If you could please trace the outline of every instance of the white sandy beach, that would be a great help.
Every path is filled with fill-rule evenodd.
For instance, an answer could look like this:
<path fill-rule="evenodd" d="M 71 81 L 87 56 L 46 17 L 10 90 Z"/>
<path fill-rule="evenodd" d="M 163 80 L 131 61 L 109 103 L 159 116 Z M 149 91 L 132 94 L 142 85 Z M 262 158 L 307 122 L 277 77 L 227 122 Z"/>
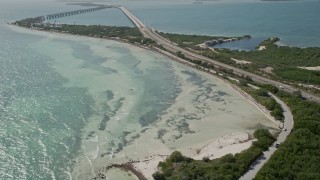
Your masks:
<path fill-rule="evenodd" d="M 107 40 L 53 33 L 33 31 L 16 27 L 11 28 L 22 33 L 30 33 L 34 35 L 41 35 L 43 39 L 33 44 L 32 48 L 38 49 L 39 53 L 44 52 L 53 59 L 53 67 L 64 77 L 69 79 L 65 86 L 87 87 L 95 102 L 93 109 L 97 112 L 84 121 L 88 122 L 83 130 L 82 147 L 71 175 L 76 178 L 83 179 L 94 176 L 95 172 L 109 165 L 125 163 L 132 160 L 140 162 L 133 165 L 147 177 L 151 177 L 159 162 L 176 150 L 181 151 L 184 155 L 198 159 L 205 157 L 216 158 L 229 153 L 237 153 L 249 147 L 251 143 L 247 138 L 257 127 L 278 128 L 261 109 L 254 103 L 220 79 L 206 73 L 192 69 L 169 59 L 163 55 L 127 44 Z M 134 65 L 142 73 L 164 68 L 172 73 L 171 80 L 176 81 L 178 94 L 174 101 L 169 103 L 164 100 L 156 100 L 157 103 L 168 104 L 168 108 L 160 114 L 157 114 L 157 119 L 151 124 L 144 126 L 140 125 L 135 107 L 144 99 L 145 82 L 140 79 L 133 79 L 137 75 L 131 70 L 132 66 L 125 66 L 121 61 L 129 63 L 131 59 L 140 61 Z M 79 68 L 85 61 L 72 55 L 72 47 L 59 45 L 58 40 L 66 40 L 88 46 L 94 55 L 108 60 L 100 65 L 102 67 L 117 70 L 117 73 L 106 74 L 87 68 Z M 106 110 L 104 93 L 107 89 L 114 93 L 114 99 L 107 105 L 112 107 L 117 105 L 116 99 L 124 98 L 121 102 L 121 106 L 107 122 L 105 131 L 101 131 L 97 129 Z M 48 43 L 56 46 L 50 50 L 44 49 Z M 154 107 L 147 106 L 142 109 L 147 112 Z M 110 176 L 115 177 L 117 172 L 115 170 Z M 69 61 L 64 61 L 66 56 Z M 162 91 L 167 91 L 165 86 Z"/>
<path fill-rule="evenodd" d="M 211 142 L 202 148 L 197 150 L 200 153 L 197 153 L 193 156 L 190 157 L 196 160 L 200 160 L 204 158 L 205 157 L 207 157 L 211 159 L 219 158 L 227 154 L 234 154 L 239 153 L 244 150 L 250 147 L 251 145 L 253 140 L 249 140 L 249 135 L 245 133 L 234 133 L 227 135 L 219 138 Z M 150 156 L 143 160 L 140 160 L 140 162 L 132 163 L 135 169 L 136 169 L 142 173 L 147 179 L 152 179 L 152 174 L 156 172 L 158 169 L 158 165 L 160 161 L 164 161 L 168 156 L 166 155 L 162 155 L 158 155 Z"/>
<path fill-rule="evenodd" d="M 146 131 L 147 136 L 142 135 L 139 139 L 139 142 L 144 142 L 147 146 L 142 145 L 142 143 L 136 144 L 134 148 L 129 146 L 123 151 L 135 151 L 142 154 L 149 154 L 146 156 L 135 160 L 140 161 L 132 164 L 134 167 L 149 179 L 152 179 L 152 174 L 157 171 L 159 162 L 165 160 L 173 150 L 177 150 L 181 152 L 186 156 L 191 157 L 197 160 L 200 160 L 204 157 L 208 157 L 212 159 L 218 158 L 230 153 L 235 154 L 240 152 L 250 147 L 253 140 L 249 139 L 249 133 L 239 132 L 235 130 L 229 134 L 223 134 L 219 137 L 211 136 L 212 140 L 208 138 L 213 131 L 211 126 L 214 124 L 210 118 L 202 117 L 201 121 L 205 122 L 208 118 L 207 124 L 198 126 L 198 123 L 194 124 L 194 128 L 199 128 L 198 135 L 185 135 L 186 138 L 182 137 L 171 142 L 170 136 L 177 136 L 174 131 L 174 129 L 168 130 L 167 135 L 163 136 L 168 138 L 169 142 L 165 143 L 166 147 L 159 141 L 157 145 L 154 140 L 150 139 L 150 136 L 156 136 L 158 128 L 154 127 Z M 257 109 L 262 112 L 271 124 L 269 125 L 276 127 L 276 123 L 267 111 L 256 102 L 245 94 L 238 89 L 234 91 L 252 104 Z M 176 100 L 177 101 L 173 107 L 183 104 L 186 106 L 188 95 L 193 94 L 192 88 L 185 88 L 181 93 Z M 164 123 L 157 125 L 161 127 L 165 127 Z M 171 112 L 173 108 L 169 108 L 168 112 Z M 192 111 L 190 106 L 191 109 L 184 111 Z M 234 86 L 230 84 L 230 88 Z M 165 119 L 169 117 L 161 117 Z M 210 116 L 214 118 L 214 115 Z M 184 139 L 180 141 L 179 139 Z"/>

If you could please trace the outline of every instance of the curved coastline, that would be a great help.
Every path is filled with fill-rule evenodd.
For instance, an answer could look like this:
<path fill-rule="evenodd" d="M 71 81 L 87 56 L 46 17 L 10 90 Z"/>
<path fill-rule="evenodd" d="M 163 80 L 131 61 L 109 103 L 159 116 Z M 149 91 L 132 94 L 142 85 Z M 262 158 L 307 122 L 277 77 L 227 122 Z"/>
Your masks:
<path fill-rule="evenodd" d="M 216 74 L 211 72 L 212 71 L 205 71 L 200 69 L 196 69 L 194 65 L 190 62 L 183 60 L 183 59 L 176 56 L 158 48 L 154 48 L 156 52 L 158 52 L 168 57 L 173 60 L 178 62 L 182 64 L 190 67 L 195 69 L 206 73 L 212 76 L 213 76 L 223 82 L 236 92 L 242 97 L 252 104 L 260 111 L 270 120 L 278 126 L 280 122 L 276 120 L 275 119 L 270 113 L 270 111 L 266 109 L 263 105 L 260 104 L 253 98 L 248 94 L 235 85 L 231 83 L 225 79 Z"/>
<path fill-rule="evenodd" d="M 240 89 L 226 80 L 219 76 L 214 74 L 214 73 L 195 68 L 195 65 L 179 57 L 165 51 L 158 48 L 152 48 L 141 45 L 128 42 L 119 38 L 102 38 L 94 37 L 79 35 L 68 33 L 50 31 L 40 30 L 31 30 L 33 31 L 49 33 L 53 33 L 59 35 L 76 36 L 89 38 L 96 39 L 105 39 L 134 46 L 159 53 L 173 60 L 182 64 L 190 67 L 196 70 L 198 70 L 206 73 L 213 76 L 226 84 L 230 87 L 242 97 L 252 104 L 267 117 L 274 123 L 278 126 L 280 122 L 275 120 L 267 109 L 256 101 L 251 96 Z M 8 27 L 15 27 L 30 30 L 30 29 L 8 23 Z"/>
<path fill-rule="evenodd" d="M 235 91 L 244 99 L 248 101 L 252 104 L 261 112 L 267 117 L 271 120 L 273 119 L 265 108 L 258 103 L 251 97 L 238 88 L 237 87 L 221 77 L 217 76 L 215 76 L 212 72 L 202 71 L 204 72 L 214 76 L 216 78 L 228 85 L 229 87 Z M 171 59 L 188 66 L 194 68 L 194 65 L 179 58 L 171 54 L 168 54 L 158 49 L 153 49 L 148 47 L 142 46 L 138 46 L 137 44 L 133 44 L 126 41 L 124 41 L 120 39 L 111 39 L 107 38 L 105 39 L 117 41 L 118 42 L 132 45 L 137 46 L 144 49 L 155 51 L 164 55 L 170 58 Z M 140 179 L 140 176 L 143 180 L 143 173 L 140 173 L 133 164 L 132 161 L 131 163 L 127 163 L 118 165 L 114 165 L 114 167 L 119 168 L 125 169 L 130 171 L 133 173 Z M 81 36 L 79 35 L 75 35 L 73 34 L 47 31 L 43 31 L 41 32 L 51 33 L 62 34 L 70 36 Z M 83 37 L 97 39 L 101 39 L 101 38 L 82 36 Z M 249 148 L 251 143 L 247 143 L 245 148 Z M 250 140 L 248 139 L 244 141 L 248 142 Z M 242 144 L 240 143 L 233 143 L 236 144 Z M 227 151 L 224 152 L 227 154 Z M 216 142 L 216 139 L 215 141 L 212 142 Z M 166 156 L 161 156 L 164 157 Z"/>

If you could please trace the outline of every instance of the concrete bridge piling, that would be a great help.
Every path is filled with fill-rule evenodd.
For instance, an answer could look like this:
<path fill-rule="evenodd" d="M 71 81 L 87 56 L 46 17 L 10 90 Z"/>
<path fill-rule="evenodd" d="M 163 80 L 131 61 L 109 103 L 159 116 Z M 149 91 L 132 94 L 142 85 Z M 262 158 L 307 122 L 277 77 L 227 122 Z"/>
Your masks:
<path fill-rule="evenodd" d="M 41 17 L 41 19 L 46 20 L 48 20 L 60 18 L 68 16 L 76 15 L 86 13 L 100 10 L 108 8 L 112 8 L 116 6 L 100 6 L 98 7 L 86 9 L 84 9 L 72 11 L 60 13 L 52 14 Z"/>

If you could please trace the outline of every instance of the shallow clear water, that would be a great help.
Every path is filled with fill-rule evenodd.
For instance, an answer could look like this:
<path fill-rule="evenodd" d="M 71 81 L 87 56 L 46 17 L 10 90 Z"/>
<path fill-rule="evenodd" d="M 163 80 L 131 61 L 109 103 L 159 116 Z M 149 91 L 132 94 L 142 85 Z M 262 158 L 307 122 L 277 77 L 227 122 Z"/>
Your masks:
<path fill-rule="evenodd" d="M 52 63 L 52 59 L 35 52 L 29 46 L 30 43 L 40 40 L 41 37 L 27 36 L 12 32 L 1 25 L 1 30 L 0 35 L 2 39 L 1 44 L 0 60 L 1 65 L 0 70 L 1 75 L 0 98 L 1 107 L 0 120 L 1 146 L 0 167 L 1 177 L 5 178 L 22 179 L 28 178 L 43 179 L 49 179 L 54 176 L 53 171 L 57 172 L 68 169 L 72 163 L 70 159 L 76 155 L 74 152 L 80 147 L 80 138 L 79 134 L 85 123 L 84 121 L 79 121 L 79 117 L 87 118 L 90 114 L 91 110 L 90 105 L 93 101 L 84 88 L 72 87 L 67 88 L 62 85 L 68 81 L 48 66 Z"/>
<path fill-rule="evenodd" d="M 42 33 L 18 28 L 7 27 L 3 22 L 6 21 L 80 8 L 55 2 L 33 1 L 37 4 L 15 1 L 0 1 L 0 38 L 0 179 L 66 179 L 70 176 L 87 178 L 93 175 L 91 173 L 113 162 L 123 162 L 131 158 L 140 158 L 147 154 L 151 154 L 161 149 L 169 152 L 175 149 L 184 147 L 189 143 L 197 143 L 203 140 L 208 141 L 219 136 L 238 131 L 251 132 L 258 127 L 274 127 L 264 115 L 227 86 L 223 82 L 180 65 L 157 53 L 112 41 L 57 34 Z M 123 25 L 131 23 L 117 12 L 110 20 L 101 19 L 101 22 L 107 22 L 113 25 Z M 101 11 L 85 16 L 93 18 L 104 16 L 106 12 Z M 130 6 L 138 13 L 138 7 L 131 3 Z M 90 19 L 75 17 L 89 23 Z M 150 11 L 144 8 L 140 13 Z"/>
<path fill-rule="evenodd" d="M 1 177 L 19 179 L 64 179 L 70 176 L 86 179 L 93 176 L 90 170 L 94 172 L 114 162 L 124 162 L 132 158 L 140 158 L 155 151 L 150 147 L 142 150 L 132 149 L 131 145 L 138 142 L 142 145 L 157 144 L 151 147 L 158 149 L 169 148 L 170 150 L 187 146 L 186 142 L 194 143 L 203 140 L 207 141 L 222 135 L 238 131 L 251 132 L 256 127 L 261 126 L 274 127 L 260 112 L 221 82 L 216 79 L 197 74 L 192 70 L 169 60 L 164 56 L 132 46 L 105 40 L 39 32 L 1 25 L 1 36 L 3 40 L 0 44 L 3 49 L 0 55 L 1 65 L 1 118 L 0 125 L 1 141 L 1 152 L 0 171 Z M 237 105 L 245 109 L 233 110 Z M 206 130 L 206 128 L 218 123 L 219 125 Z M 147 137 L 146 141 L 141 141 L 140 137 Z M 217 120 L 208 122 L 208 118 Z M 148 132 L 151 128 L 155 132 Z M 122 157 L 123 152 L 127 158 Z M 208 137 L 208 132 L 213 132 Z M 180 100 L 175 99 L 180 96 Z"/>

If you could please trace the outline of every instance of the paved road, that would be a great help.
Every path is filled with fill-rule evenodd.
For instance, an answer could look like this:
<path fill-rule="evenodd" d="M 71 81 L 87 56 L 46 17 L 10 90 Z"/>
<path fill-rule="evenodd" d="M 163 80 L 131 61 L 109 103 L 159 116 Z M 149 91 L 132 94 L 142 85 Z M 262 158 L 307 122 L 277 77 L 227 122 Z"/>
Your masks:
<path fill-rule="evenodd" d="M 265 84 L 271 84 L 278 87 L 283 90 L 291 93 L 292 92 L 296 91 L 301 90 L 283 83 L 263 77 L 253 73 L 248 72 L 238 68 L 228 65 L 212 59 L 186 50 L 174 44 L 168 40 L 164 38 L 150 28 L 149 28 L 143 24 L 143 23 L 124 7 L 119 7 L 123 12 L 135 25 L 140 31 L 143 35 L 145 37 L 150 38 L 156 41 L 157 43 L 162 45 L 167 50 L 172 52 L 176 52 L 180 51 L 181 52 L 188 57 L 212 63 L 213 64 L 218 67 L 222 67 L 228 69 L 232 69 L 234 74 L 242 75 L 246 75 L 251 77 L 253 81 L 254 81 Z M 320 103 L 320 97 L 311 94 L 306 92 L 302 91 L 302 95 L 306 98 L 317 102 Z"/>
<path fill-rule="evenodd" d="M 284 142 L 290 133 L 292 129 L 294 124 L 293 120 L 293 116 L 290 110 L 290 109 L 284 102 L 274 95 L 270 93 L 268 94 L 275 99 L 281 106 L 284 112 L 284 125 L 283 129 L 286 129 L 286 131 L 281 131 L 278 137 L 277 138 L 276 142 L 274 142 L 272 146 L 266 151 L 264 151 L 264 155 L 260 156 L 256 161 L 252 163 L 249 169 L 251 169 L 245 173 L 240 179 L 241 180 L 250 180 L 254 178 L 258 172 L 262 167 L 270 158 L 272 155 L 277 149 L 275 146 L 276 143 L 280 144 Z"/>
<path fill-rule="evenodd" d="M 243 70 L 220 62 L 209 58 L 186 50 L 174 44 L 168 40 L 164 38 L 154 31 L 146 26 L 138 19 L 124 7 L 119 8 L 125 13 L 128 17 L 139 29 L 143 36 L 155 40 L 159 44 L 160 44 L 167 50 L 172 52 L 176 52 L 180 51 L 181 52 L 188 57 L 209 62 L 216 66 L 225 68 L 232 69 L 234 74 L 245 75 L 250 76 L 254 81 L 265 84 L 271 84 L 278 87 L 284 91 L 291 92 L 298 91 L 299 89 L 293 87 L 283 83 L 260 76 Z M 251 169 L 239 179 L 248 180 L 253 179 L 265 163 L 269 160 L 272 155 L 277 149 L 275 146 L 276 143 L 280 144 L 284 142 L 291 131 L 293 127 L 293 117 L 291 112 L 288 106 L 276 96 L 270 93 L 270 94 L 281 106 L 284 112 L 284 124 L 283 129 L 286 129 L 286 131 L 281 131 L 276 141 L 268 150 L 264 152 L 264 155 L 259 158 L 251 165 Z M 320 98 L 306 92 L 302 92 L 302 95 L 306 98 L 320 103 Z"/>

